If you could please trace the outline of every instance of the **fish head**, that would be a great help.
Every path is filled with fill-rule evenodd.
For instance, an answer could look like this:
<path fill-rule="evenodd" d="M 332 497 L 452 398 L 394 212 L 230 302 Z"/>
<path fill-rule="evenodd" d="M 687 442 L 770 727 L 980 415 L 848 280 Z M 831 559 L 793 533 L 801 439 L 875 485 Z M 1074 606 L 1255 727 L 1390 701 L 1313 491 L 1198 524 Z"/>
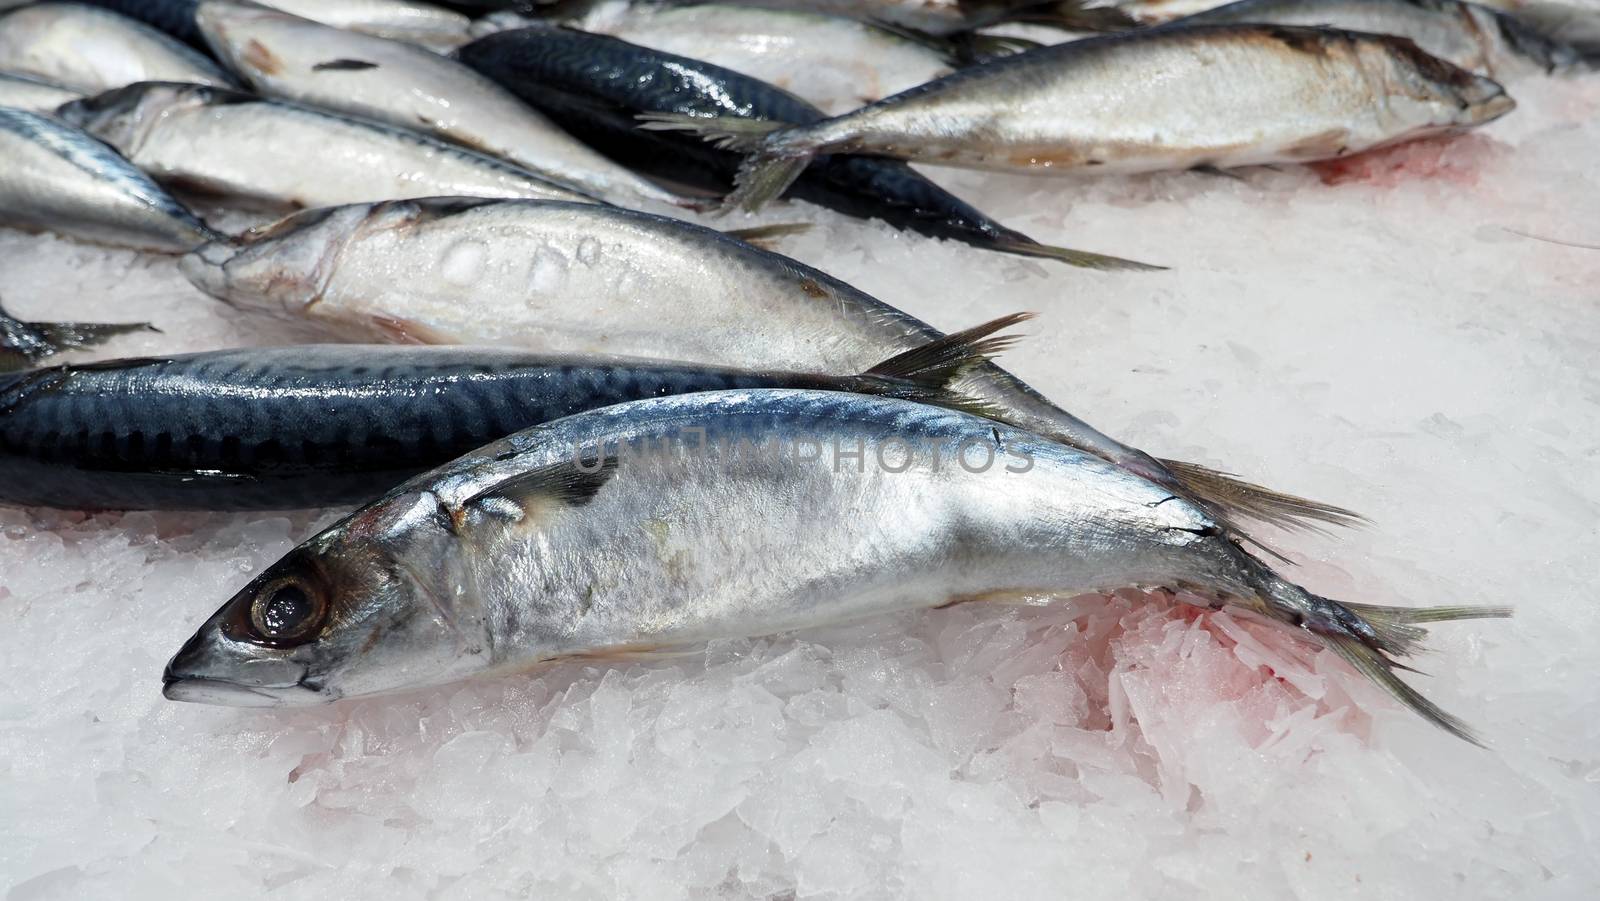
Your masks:
<path fill-rule="evenodd" d="M 164 694 L 168 699 L 231 706 L 273 707 L 310 705 L 461 678 L 485 667 L 489 656 L 480 613 L 462 608 L 447 526 L 440 525 L 438 500 L 430 492 L 401 489 L 337 524 L 284 556 L 226 602 L 169 661 L 164 674 Z"/>
<path fill-rule="evenodd" d="M 317 24 L 279 10 L 252 3 L 240 3 L 233 0 L 202 0 L 195 9 L 194 22 L 204 41 L 218 59 L 246 82 L 257 87 L 271 82 L 290 65 L 281 55 L 298 32 L 303 37 L 305 28 L 317 29 Z"/>
<path fill-rule="evenodd" d="M 309 308 L 320 301 L 336 267 L 340 251 L 367 221 L 372 206 L 365 204 L 309 210 L 294 214 L 270 225 L 249 231 L 235 240 L 220 240 L 205 244 L 180 259 L 178 268 L 197 288 L 232 305 L 292 318 L 304 316 Z"/>
<path fill-rule="evenodd" d="M 1367 72 L 1383 72 L 1386 112 L 1418 134 L 1450 132 L 1485 124 L 1510 112 L 1516 105 L 1500 83 L 1429 55 L 1409 39 L 1382 37 L 1363 44 Z"/>
<path fill-rule="evenodd" d="M 207 106 L 217 102 L 248 97 L 233 91 L 195 84 L 168 82 L 138 82 L 67 103 L 57 110 L 56 116 L 115 147 L 125 155 L 132 155 L 141 147 L 152 130 L 166 117 L 180 111 Z"/>

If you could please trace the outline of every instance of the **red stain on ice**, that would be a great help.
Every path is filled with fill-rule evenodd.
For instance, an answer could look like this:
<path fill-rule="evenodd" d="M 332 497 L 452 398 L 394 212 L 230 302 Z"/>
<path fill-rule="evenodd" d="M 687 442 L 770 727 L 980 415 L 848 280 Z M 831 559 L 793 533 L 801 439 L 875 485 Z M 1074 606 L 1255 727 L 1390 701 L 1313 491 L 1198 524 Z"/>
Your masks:
<path fill-rule="evenodd" d="M 1404 181 L 1421 178 L 1440 179 L 1460 185 L 1476 185 L 1486 165 L 1501 154 L 1503 146 L 1483 135 L 1470 134 L 1423 139 L 1341 158 L 1309 164 L 1325 184 L 1365 183 L 1386 187 L 1396 186 Z"/>

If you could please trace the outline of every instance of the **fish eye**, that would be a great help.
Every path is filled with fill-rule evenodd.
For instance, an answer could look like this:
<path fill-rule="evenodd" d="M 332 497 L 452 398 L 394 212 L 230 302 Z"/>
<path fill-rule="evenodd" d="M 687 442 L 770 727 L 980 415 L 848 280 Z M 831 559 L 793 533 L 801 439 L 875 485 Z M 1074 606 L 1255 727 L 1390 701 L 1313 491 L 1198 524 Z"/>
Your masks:
<path fill-rule="evenodd" d="M 291 578 L 270 583 L 257 594 L 251 605 L 250 620 L 253 630 L 265 644 L 280 646 L 302 643 L 320 627 L 325 617 L 326 605 L 320 592 L 303 581 Z"/>

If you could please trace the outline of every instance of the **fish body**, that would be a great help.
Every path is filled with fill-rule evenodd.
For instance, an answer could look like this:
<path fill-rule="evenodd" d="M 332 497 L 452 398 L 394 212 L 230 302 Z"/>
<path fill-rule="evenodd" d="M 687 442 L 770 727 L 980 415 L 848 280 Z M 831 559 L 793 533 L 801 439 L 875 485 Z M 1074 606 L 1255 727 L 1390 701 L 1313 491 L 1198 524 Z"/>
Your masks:
<path fill-rule="evenodd" d="M 728 189 L 739 166 L 739 156 L 680 135 L 642 130 L 638 118 L 646 114 L 807 124 L 825 118 L 820 110 L 790 93 L 762 81 L 707 62 L 634 45 L 615 38 L 566 29 L 536 27 L 495 33 L 458 49 L 456 58 L 513 90 L 579 136 L 634 166 L 662 178 L 722 192 Z M 842 156 L 817 160 L 792 184 L 791 196 L 861 218 L 873 218 L 932 237 L 961 241 L 972 246 L 1099 268 L 1151 268 L 1124 259 L 1045 245 L 998 223 L 902 163 L 891 160 Z"/>
<path fill-rule="evenodd" d="M 444 49 L 464 41 L 471 21 L 466 15 L 434 4 L 401 0 L 273 0 L 264 3 L 257 0 L 257 5 L 278 10 L 343 29 Z M 144 22 L 197 47 L 206 48 L 205 40 L 195 19 L 201 0 L 87 0 L 94 5 L 104 7 Z"/>
<path fill-rule="evenodd" d="M 920 354 L 904 365 L 892 360 L 868 373 L 840 376 L 571 355 L 541 355 L 503 348 L 324 345 L 239 349 L 168 357 L 115 360 L 0 375 L 0 502 L 79 509 L 288 509 L 369 502 L 402 481 L 524 428 L 613 403 L 698 391 L 764 387 L 809 387 L 938 399 L 944 382 L 983 357 L 983 338 L 1014 318 L 983 327 L 929 362 Z M 18 350 L 54 349 L 35 340 L 15 342 Z M 0 317 L 0 335 L 10 334 L 5 325 L 34 326 Z M 38 337 L 23 328 L 17 338 Z"/>
<path fill-rule="evenodd" d="M 1287 623 L 1368 665 L 1369 674 L 1436 723 L 1470 739 L 1470 731 L 1394 678 L 1383 651 L 1408 652 L 1421 630 L 1387 636 L 1352 609 L 1289 584 L 1230 540 L 1204 510 L 1101 459 L 980 418 L 919 404 L 833 392 L 762 389 L 703 393 L 615 405 L 520 432 L 412 480 L 293 550 L 226 603 L 170 661 L 164 678 L 168 698 L 248 706 L 311 704 L 436 684 L 568 659 L 608 659 L 968 601 L 1069 596 L 1134 587 L 1193 592 L 1199 604 L 1237 606 Z M 1503 611 L 1458 611 L 1454 619 Z"/>
<path fill-rule="evenodd" d="M 1461 68 L 1490 75 L 1520 59 L 1548 71 L 1571 68 L 1580 62 L 1575 50 L 1537 36 L 1510 16 L 1485 6 L 1456 0 L 1241 0 L 1176 21 L 1173 26 L 1211 24 L 1246 23 L 1329 27 L 1408 38 L 1426 52 Z"/>
<path fill-rule="evenodd" d="M 967 69 L 831 120 L 780 130 L 744 122 L 697 122 L 681 116 L 663 117 L 657 127 L 678 128 L 733 142 L 754 152 L 732 202 L 753 209 L 781 191 L 816 153 L 841 152 L 888 156 L 924 163 L 1029 174 L 1120 174 L 1322 160 L 1429 135 L 1457 131 L 1494 120 L 1515 106 L 1498 83 L 1430 57 L 1405 39 L 1325 29 L 1251 25 L 1167 27 L 1092 38 L 1032 50 Z"/>
<path fill-rule="evenodd" d="M 49 117 L 19 109 L 0 107 L 0 181 L 0 224 L 62 233 L 104 244 L 165 253 L 180 253 L 221 237 L 141 171 L 96 138 Z"/>
<path fill-rule="evenodd" d="M 77 3 L 47 2 L 26 6 L 0 16 L 0 69 L 30 74 L 89 94 L 141 81 L 158 80 L 228 86 L 234 82 L 210 60 L 166 34 L 136 20 L 93 6 Z"/>
<path fill-rule="evenodd" d="M 760 80 L 800 96 L 829 114 L 839 114 L 954 71 L 947 54 L 934 46 L 870 22 L 792 9 L 766 9 L 734 4 L 708 3 L 687 6 L 624 4 L 604 4 L 582 19 L 583 30 L 608 35 L 643 47 L 702 60 Z"/>
<path fill-rule="evenodd" d="M 308 211 L 286 220 L 243 246 L 219 242 L 186 257 L 179 268 L 199 288 L 234 305 L 319 323 L 331 333 L 370 340 L 509 345 L 536 351 L 670 359 L 708 365 L 848 375 L 942 336 L 931 326 L 811 267 L 691 223 L 617 208 L 550 202 L 496 202 L 441 198 Z M 1178 486 L 1181 482 L 1163 463 L 1110 438 L 1054 404 L 992 362 L 969 369 L 953 389 L 996 408 L 1006 421 L 1083 449 L 1154 479 Z"/>
<path fill-rule="evenodd" d="M 431 4 L 406 0 L 272 0 L 263 5 L 331 26 L 378 37 L 415 43 L 432 48 L 450 48 L 466 41 L 471 21 L 466 15 Z"/>
<path fill-rule="evenodd" d="M 950 35 L 1004 22 L 1042 17 L 1046 21 L 1055 21 L 1054 7 L 1063 6 L 1074 12 L 1080 3 L 1053 3 L 1046 0 L 740 0 L 746 5 L 771 9 L 819 13 L 887 23 L 935 35 Z"/>
<path fill-rule="evenodd" d="M 28 75 L 0 71 L 0 106 L 17 108 L 40 113 L 50 112 L 63 104 L 84 96 L 82 92 Z"/>
<path fill-rule="evenodd" d="M 306 208 L 375 200 L 446 194 L 509 198 L 535 198 L 587 201 L 591 198 L 501 160 L 417 133 L 300 105 L 217 88 L 165 83 L 140 83 L 66 105 L 58 114 L 112 145 L 156 179 L 193 192 L 270 207 Z"/>
<path fill-rule="evenodd" d="M 587 147 L 489 79 L 459 63 L 410 44 L 350 32 L 270 9 L 209 0 L 199 6 L 198 23 L 216 54 L 254 88 L 264 94 L 415 130 L 512 162 L 548 180 L 597 198 L 684 205 L 690 201 L 651 183 Z"/>

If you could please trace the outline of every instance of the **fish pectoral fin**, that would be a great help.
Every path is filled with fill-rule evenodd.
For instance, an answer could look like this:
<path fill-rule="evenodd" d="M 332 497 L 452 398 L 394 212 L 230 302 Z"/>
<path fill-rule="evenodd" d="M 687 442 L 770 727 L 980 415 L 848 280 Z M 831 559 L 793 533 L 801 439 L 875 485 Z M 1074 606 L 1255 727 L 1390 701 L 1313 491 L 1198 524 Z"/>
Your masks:
<path fill-rule="evenodd" d="M 341 58 L 317 63 L 312 66 L 312 71 L 361 71 L 379 68 L 379 64 L 367 61 L 355 59 Z"/>
<path fill-rule="evenodd" d="M 616 473 L 618 458 L 611 457 L 568 460 L 537 468 L 509 478 L 473 495 L 460 504 L 459 511 L 451 511 L 458 524 L 464 518 L 455 514 L 474 511 L 519 523 L 537 510 L 548 507 L 580 507 L 589 503 Z"/>

